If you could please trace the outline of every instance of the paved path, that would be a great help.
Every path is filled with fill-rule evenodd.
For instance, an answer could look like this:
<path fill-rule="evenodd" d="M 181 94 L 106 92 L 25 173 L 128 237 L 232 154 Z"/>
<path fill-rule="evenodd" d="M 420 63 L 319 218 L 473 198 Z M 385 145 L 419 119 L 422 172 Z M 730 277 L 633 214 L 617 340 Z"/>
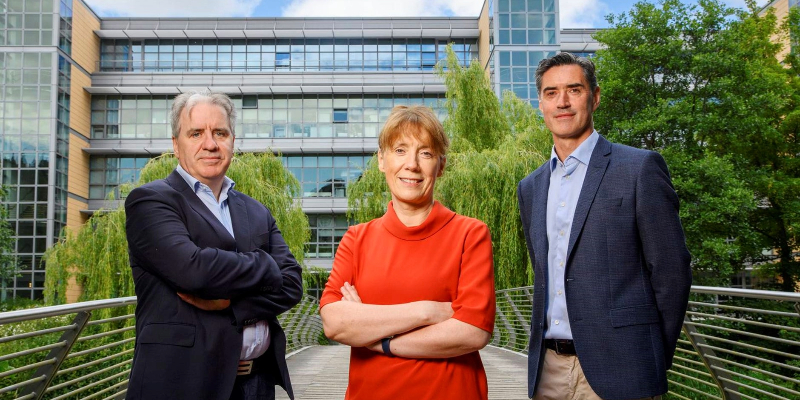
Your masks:
<path fill-rule="evenodd" d="M 349 347 L 342 345 L 336 346 L 315 346 L 300 352 L 287 359 L 294 390 L 296 400 L 338 400 L 343 399 L 347 384 L 349 360 Z M 527 358 L 518 354 L 495 348 L 488 347 L 481 351 L 481 356 L 486 370 L 489 383 L 489 400 L 526 400 L 527 370 Z M 277 400 L 288 400 L 288 395 L 278 387 L 277 392 Z"/>

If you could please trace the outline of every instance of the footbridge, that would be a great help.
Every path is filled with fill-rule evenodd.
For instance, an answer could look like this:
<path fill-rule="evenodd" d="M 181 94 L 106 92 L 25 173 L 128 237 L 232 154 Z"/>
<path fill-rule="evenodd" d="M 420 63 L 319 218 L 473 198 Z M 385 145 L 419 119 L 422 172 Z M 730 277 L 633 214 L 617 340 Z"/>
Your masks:
<path fill-rule="evenodd" d="M 768 399 L 789 400 L 800 399 L 800 293 L 694 286 L 673 366 L 668 373 L 670 389 L 666 399 Z M 121 399 L 125 396 L 135 342 L 134 313 L 136 297 L 127 297 L 0 313 L 0 399 Z M 300 304 L 279 318 L 287 334 L 287 357 L 296 399 L 342 399 L 346 390 L 350 347 L 330 343 L 324 336 L 316 299 L 306 295 Z M 533 287 L 523 287 L 497 291 L 497 314 L 492 342 L 481 353 L 489 381 L 489 398 L 501 400 L 526 399 L 527 347 L 531 314 Z M 287 399 L 285 392 L 277 397 Z"/>

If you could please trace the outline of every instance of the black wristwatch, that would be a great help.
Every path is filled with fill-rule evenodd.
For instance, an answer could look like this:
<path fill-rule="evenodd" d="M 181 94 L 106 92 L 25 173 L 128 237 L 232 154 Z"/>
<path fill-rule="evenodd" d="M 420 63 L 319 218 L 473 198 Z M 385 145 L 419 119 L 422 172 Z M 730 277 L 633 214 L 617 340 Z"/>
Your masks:
<path fill-rule="evenodd" d="M 390 349 L 390 342 L 392 338 L 393 337 L 382 338 L 381 343 L 384 354 L 390 357 L 394 357 L 394 356 Z"/>

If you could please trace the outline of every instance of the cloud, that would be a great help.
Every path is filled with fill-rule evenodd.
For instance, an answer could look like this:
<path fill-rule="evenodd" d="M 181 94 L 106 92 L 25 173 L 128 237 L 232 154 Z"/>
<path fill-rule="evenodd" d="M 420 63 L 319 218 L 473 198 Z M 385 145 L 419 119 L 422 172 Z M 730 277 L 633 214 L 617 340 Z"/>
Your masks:
<path fill-rule="evenodd" d="M 606 26 L 605 16 L 613 11 L 608 5 L 601 1 L 597 0 L 570 0 L 570 1 L 560 1 L 560 24 L 562 29 L 567 28 L 588 28 Z"/>
<path fill-rule="evenodd" d="M 262 0 L 85 0 L 94 11 L 102 16 L 127 17 L 235 17 L 250 16 Z"/>
<path fill-rule="evenodd" d="M 283 17 L 408 17 L 431 16 L 462 16 L 477 17 L 481 10 L 482 2 L 474 0 L 415 0 L 393 1 L 358 0 L 293 0 L 283 8 Z"/>

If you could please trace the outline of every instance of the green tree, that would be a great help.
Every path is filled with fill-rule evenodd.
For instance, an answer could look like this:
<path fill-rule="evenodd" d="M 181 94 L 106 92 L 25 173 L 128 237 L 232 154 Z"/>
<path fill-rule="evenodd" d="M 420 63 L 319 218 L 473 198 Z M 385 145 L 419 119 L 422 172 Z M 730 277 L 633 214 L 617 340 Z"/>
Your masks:
<path fill-rule="evenodd" d="M 125 216 L 124 207 L 114 210 L 97 212 L 85 225 L 75 232 L 70 233 L 45 253 L 47 272 L 45 286 L 45 301 L 51 304 L 65 302 L 65 292 L 67 283 L 71 277 L 84 289 L 80 301 L 130 296 L 134 295 L 133 284 L 128 257 L 125 233 Z M 269 208 L 275 218 L 284 238 L 299 262 L 303 265 L 304 245 L 310 235 L 308 219 L 294 199 L 300 192 L 300 185 L 294 176 L 284 168 L 281 160 L 270 152 L 256 154 L 252 153 L 236 154 L 226 175 L 236 182 L 236 190 L 251 196 Z M 165 154 L 150 161 L 141 172 L 139 185 L 158 179 L 165 178 L 177 165 L 177 159 L 171 154 Z"/>
<path fill-rule="evenodd" d="M 7 222 L 8 210 L 5 205 L 0 205 L 0 302 L 5 302 L 7 298 L 7 286 L 17 274 L 18 264 L 17 266 L 16 257 L 12 254 L 14 251 L 15 240 L 12 236 L 16 235 Z M 0 201 L 4 201 L 7 195 L 7 191 L 5 187 L 0 187 Z"/>
<path fill-rule="evenodd" d="M 775 58 L 782 46 L 771 37 L 789 34 L 787 25 L 779 23 L 771 11 L 762 17 L 754 1 L 747 0 L 748 10 L 729 8 L 717 0 L 700 0 L 695 4 L 685 4 L 678 0 L 662 0 L 657 4 L 639 2 L 627 13 L 609 17 L 610 29 L 596 33 L 595 37 L 605 48 L 597 52 L 597 66 L 603 99 L 595 119 L 597 129 L 615 141 L 661 151 L 670 166 L 683 209 L 681 213 L 696 271 L 701 271 L 698 282 L 719 284 L 741 269 L 744 261 L 764 261 L 760 250 L 770 247 L 779 250 L 781 262 L 773 264 L 783 278 L 783 290 L 793 290 L 798 270 L 790 250 L 797 247 L 797 168 L 792 169 L 798 153 L 797 141 L 788 123 L 797 104 L 797 75 Z"/>
<path fill-rule="evenodd" d="M 490 83 L 479 63 L 473 63 L 467 68 L 461 67 L 454 53 L 449 49 L 447 57 L 436 69 L 444 79 L 447 89 L 445 129 L 451 139 L 452 144 L 444 174 L 437 182 L 435 196 L 443 204 L 460 214 L 480 219 L 488 225 L 492 234 L 496 285 L 498 289 L 522 286 L 532 284 L 533 277 L 519 217 L 516 193 L 517 183 L 542 163 L 549 155 L 552 139 L 541 118 L 529 104 L 517 98 L 510 92 L 505 92 L 502 103 L 495 95 Z M 382 216 L 390 199 L 384 176 L 377 168 L 376 156 L 372 158 L 360 180 L 348 188 L 348 215 L 360 223 Z"/>

